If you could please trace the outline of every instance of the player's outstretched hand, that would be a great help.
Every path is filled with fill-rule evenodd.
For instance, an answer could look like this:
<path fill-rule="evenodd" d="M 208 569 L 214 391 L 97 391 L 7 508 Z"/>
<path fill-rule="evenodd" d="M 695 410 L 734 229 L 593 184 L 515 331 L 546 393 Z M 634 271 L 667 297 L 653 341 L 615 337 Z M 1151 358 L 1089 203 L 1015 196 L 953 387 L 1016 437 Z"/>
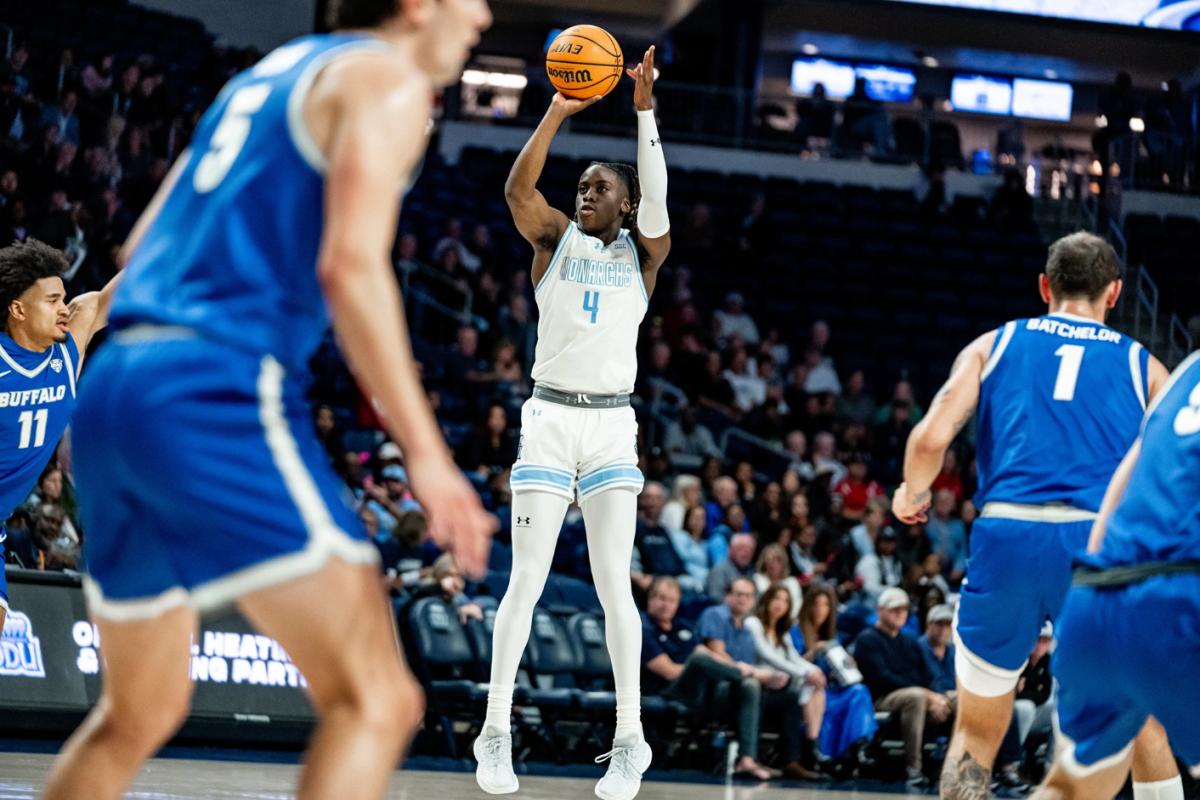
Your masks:
<path fill-rule="evenodd" d="M 460 568 L 473 578 L 481 578 L 486 575 L 490 551 L 491 538 L 497 527 L 497 519 L 483 509 L 479 496 L 454 463 L 444 456 L 436 456 L 423 460 L 414 460 L 407 466 L 414 494 L 429 517 L 430 529 L 438 546 L 454 554 Z"/>
<path fill-rule="evenodd" d="M 631 69 L 626 69 L 626 74 L 635 81 L 634 101 L 636 110 L 645 111 L 652 109 L 652 102 L 654 78 L 654 59 L 655 47 L 651 46 L 644 55 L 643 62 Z"/>
<path fill-rule="evenodd" d="M 906 524 L 911 524 L 928 521 L 926 512 L 930 506 L 930 492 L 925 492 L 919 497 L 911 497 L 906 483 L 902 483 L 894 494 L 892 506 L 893 513 L 898 519 Z"/>
<path fill-rule="evenodd" d="M 552 106 L 560 111 L 566 116 L 570 116 L 589 107 L 602 99 L 603 95 L 597 95 L 583 100 L 567 97 L 560 93 L 556 93 L 552 101 Z"/>

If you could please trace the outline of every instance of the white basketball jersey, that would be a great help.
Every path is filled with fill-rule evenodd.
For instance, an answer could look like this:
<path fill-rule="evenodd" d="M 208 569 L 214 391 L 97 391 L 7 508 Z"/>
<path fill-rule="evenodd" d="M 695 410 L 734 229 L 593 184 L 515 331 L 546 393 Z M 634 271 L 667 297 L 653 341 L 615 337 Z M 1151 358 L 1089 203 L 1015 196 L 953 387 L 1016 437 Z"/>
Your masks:
<path fill-rule="evenodd" d="M 534 382 L 560 391 L 590 394 L 632 393 L 637 372 L 636 348 L 638 328 L 649 306 L 635 243 L 628 230 L 623 230 L 607 248 L 600 239 L 586 235 L 571 221 L 561 240 L 545 275 L 534 291 L 540 314 L 533 376 Z"/>

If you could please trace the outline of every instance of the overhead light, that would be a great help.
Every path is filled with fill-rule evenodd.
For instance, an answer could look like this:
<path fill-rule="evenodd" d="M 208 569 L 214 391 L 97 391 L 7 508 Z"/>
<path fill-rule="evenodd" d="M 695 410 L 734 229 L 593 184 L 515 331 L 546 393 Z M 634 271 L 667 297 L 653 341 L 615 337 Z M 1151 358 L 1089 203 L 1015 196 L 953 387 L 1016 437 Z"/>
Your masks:
<path fill-rule="evenodd" d="M 812 56 L 816 55 L 821 51 L 817 45 L 810 43 L 804 43 L 801 48 L 802 52 L 806 55 Z"/>
<path fill-rule="evenodd" d="M 938 59 L 932 56 L 924 56 L 921 60 L 923 65 L 928 68 L 936 68 L 940 66 Z"/>
<path fill-rule="evenodd" d="M 1053 80 L 1058 79 L 1059 75 L 1057 71 L 1053 69 L 1046 69 L 1044 72 L 1044 76 L 1048 79 Z"/>
<path fill-rule="evenodd" d="M 493 72 L 486 72 L 479 70 L 465 70 L 462 77 L 462 82 L 466 84 L 487 86 L 497 88 L 524 89 L 528 83 L 527 78 L 520 74 Z"/>
<path fill-rule="evenodd" d="M 1164 92 L 1169 91 L 1169 86 L 1168 82 L 1164 81 L 1161 83 L 1161 87 Z"/>
<path fill-rule="evenodd" d="M 658 80 L 658 79 L 660 75 L 660 71 L 656 66 L 653 70 L 653 74 L 654 80 Z"/>
<path fill-rule="evenodd" d="M 1108 121 L 1105 115 L 1102 114 L 1096 118 L 1095 123 L 1096 128 L 1106 128 L 1108 125 Z"/>
<path fill-rule="evenodd" d="M 942 101 L 942 110 L 948 112 L 953 112 L 954 108 L 952 101 L 948 99 Z"/>
<path fill-rule="evenodd" d="M 1143 119 L 1138 117 L 1132 117 L 1129 122 L 1129 127 L 1132 132 L 1145 132 L 1145 123 Z"/>

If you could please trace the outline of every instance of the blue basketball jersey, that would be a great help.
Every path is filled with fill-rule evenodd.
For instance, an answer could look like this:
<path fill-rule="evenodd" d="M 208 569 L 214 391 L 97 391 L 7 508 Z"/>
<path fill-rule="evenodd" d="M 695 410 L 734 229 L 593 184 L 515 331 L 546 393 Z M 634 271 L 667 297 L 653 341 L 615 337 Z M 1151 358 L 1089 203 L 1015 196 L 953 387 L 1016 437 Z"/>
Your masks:
<path fill-rule="evenodd" d="M 1105 537 L 1100 553 L 1086 559 L 1102 566 L 1125 565 L 1156 561 L 1200 560 L 1200 353 L 1195 353 L 1180 365 L 1155 400 L 1144 422 L 1140 454 L 1121 500 L 1107 524 Z"/>
<path fill-rule="evenodd" d="M 270 354 L 290 369 L 303 369 L 329 325 L 315 271 L 323 223 L 323 155 L 307 131 L 303 118 L 304 98 L 314 78 L 329 61 L 356 49 L 386 50 L 388 44 L 367 35 L 330 34 L 304 37 L 287 44 L 229 82 L 200 121 L 189 147 L 188 160 L 160 213 L 135 252 L 115 296 L 109 322 L 117 330 L 141 323 L 191 327 L 207 338 L 259 354 Z"/>
<path fill-rule="evenodd" d="M 7 519 L 28 496 L 48 463 L 70 420 L 76 401 L 76 382 L 80 362 L 78 349 L 72 336 L 63 344 L 55 344 L 48 351 L 37 353 L 20 347 L 7 335 L 0 332 L 0 522 Z M 0 542 L 5 536 L 0 529 Z"/>
<path fill-rule="evenodd" d="M 1136 439 L 1146 406 L 1149 355 L 1136 341 L 1097 322 L 1069 314 L 1060 313 L 1009 322 L 1000 331 L 981 378 L 977 443 L 978 491 L 974 501 L 980 508 L 989 501 L 1036 505 L 1056 503 L 1097 512 L 1111 476 Z"/>

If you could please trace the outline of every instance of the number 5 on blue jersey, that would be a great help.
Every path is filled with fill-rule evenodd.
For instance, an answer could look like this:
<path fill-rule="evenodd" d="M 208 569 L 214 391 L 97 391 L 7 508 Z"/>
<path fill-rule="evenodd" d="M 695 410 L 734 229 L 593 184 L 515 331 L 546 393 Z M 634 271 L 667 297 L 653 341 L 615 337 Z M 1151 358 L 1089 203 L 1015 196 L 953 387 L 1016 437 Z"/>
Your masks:
<path fill-rule="evenodd" d="M 597 320 L 599 291 L 585 291 L 584 295 L 583 310 L 586 312 L 590 312 L 591 316 L 590 323 L 595 324 Z"/>

